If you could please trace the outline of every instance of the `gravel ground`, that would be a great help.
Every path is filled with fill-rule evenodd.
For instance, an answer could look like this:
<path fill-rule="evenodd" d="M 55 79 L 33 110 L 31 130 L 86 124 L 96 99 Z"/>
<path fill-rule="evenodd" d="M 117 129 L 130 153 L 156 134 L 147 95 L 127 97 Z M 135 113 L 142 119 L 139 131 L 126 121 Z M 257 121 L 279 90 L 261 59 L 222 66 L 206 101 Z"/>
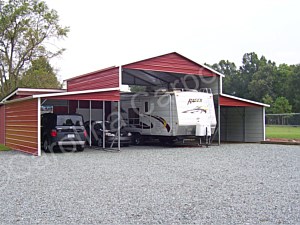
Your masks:
<path fill-rule="evenodd" d="M 77 153 L 45 154 L 41 157 L 33 157 L 17 152 L 0 152 L 0 224 L 7 224 L 108 224 L 300 224 L 300 146 L 290 146 L 250 144 L 226 144 L 221 146 L 214 146 L 207 148 L 186 148 L 180 147 L 174 148 L 145 146 L 141 147 L 129 147 L 118 153 L 95 150 L 89 150 Z"/>

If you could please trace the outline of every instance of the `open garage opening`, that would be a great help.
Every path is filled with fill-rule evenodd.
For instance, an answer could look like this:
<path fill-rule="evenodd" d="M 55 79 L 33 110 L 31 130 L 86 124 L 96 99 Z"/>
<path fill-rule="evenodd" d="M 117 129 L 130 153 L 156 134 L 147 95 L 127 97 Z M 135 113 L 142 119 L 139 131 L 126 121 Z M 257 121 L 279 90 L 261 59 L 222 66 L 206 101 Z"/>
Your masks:
<path fill-rule="evenodd" d="M 105 101 L 77 100 L 60 100 L 48 98 L 42 98 L 40 115 L 41 121 L 41 148 L 45 151 L 64 151 L 77 150 L 82 151 L 85 146 L 95 146 L 98 148 L 104 149 L 108 148 L 120 150 L 119 131 L 119 125 L 118 108 L 119 102 Z M 112 105 L 117 105 L 116 109 L 112 108 Z"/>
<path fill-rule="evenodd" d="M 219 144 L 220 140 L 218 133 L 218 109 L 219 111 L 218 97 L 220 93 L 220 77 L 212 72 L 203 73 L 203 71 L 199 71 L 200 74 L 186 74 L 182 73 L 135 69 L 131 65 L 131 69 L 124 66 L 122 69 L 122 84 L 130 85 L 131 93 L 121 93 L 121 115 L 126 124 L 126 129 L 133 133 L 133 140 L 135 144 L 141 144 L 146 140 L 156 139 L 165 144 L 173 144 L 177 142 L 184 143 L 187 141 L 197 141 L 201 144 L 204 141 L 206 145 L 210 144 L 215 139 Z M 185 95 L 184 99 L 179 100 L 182 95 Z M 204 130 L 196 132 L 197 128 Z M 210 103 L 209 98 L 212 100 Z M 185 103 L 179 103 L 181 101 Z M 193 104 L 196 104 L 191 108 Z"/>

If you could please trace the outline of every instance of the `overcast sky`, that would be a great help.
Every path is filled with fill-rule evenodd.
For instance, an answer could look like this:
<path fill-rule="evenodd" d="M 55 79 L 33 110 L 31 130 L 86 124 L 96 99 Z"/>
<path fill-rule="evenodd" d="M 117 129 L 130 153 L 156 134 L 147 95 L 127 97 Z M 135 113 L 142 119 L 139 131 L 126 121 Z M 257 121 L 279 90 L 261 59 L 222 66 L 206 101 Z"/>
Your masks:
<path fill-rule="evenodd" d="M 61 80 L 92 71 L 115 65 L 119 65 L 175 51 L 195 61 L 202 63 L 215 63 L 222 59 L 227 59 L 234 62 L 240 66 L 243 54 L 249 52 L 254 52 L 278 63 L 296 64 L 300 63 L 300 0 L 254 0 L 250 1 L 232 0 L 212 0 L 208 1 L 200 0 L 153 0 L 149 1 L 137 0 L 88 0 L 82 1 L 60 0 L 46 0 L 49 7 L 58 11 L 62 25 L 69 26 L 71 31 L 64 41 L 55 43 L 56 45 L 66 47 L 66 52 L 59 58 L 51 63 L 59 70 L 58 74 Z"/>

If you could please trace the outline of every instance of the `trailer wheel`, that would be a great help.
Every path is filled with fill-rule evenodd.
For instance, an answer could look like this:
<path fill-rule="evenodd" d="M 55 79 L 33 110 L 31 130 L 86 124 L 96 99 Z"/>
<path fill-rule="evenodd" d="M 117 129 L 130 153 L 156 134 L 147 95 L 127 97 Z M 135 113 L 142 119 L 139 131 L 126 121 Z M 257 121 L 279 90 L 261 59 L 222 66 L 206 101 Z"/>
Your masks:
<path fill-rule="evenodd" d="M 138 133 L 134 135 L 133 140 L 133 144 L 136 145 L 141 145 L 143 142 L 143 137 Z"/>

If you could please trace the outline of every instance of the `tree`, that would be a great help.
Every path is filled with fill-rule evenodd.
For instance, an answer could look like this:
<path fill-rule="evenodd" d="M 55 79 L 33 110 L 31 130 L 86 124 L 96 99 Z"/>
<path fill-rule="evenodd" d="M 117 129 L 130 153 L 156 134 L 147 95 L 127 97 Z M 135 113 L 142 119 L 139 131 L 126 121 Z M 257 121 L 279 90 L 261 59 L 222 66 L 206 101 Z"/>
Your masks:
<path fill-rule="evenodd" d="M 61 88 L 61 85 L 56 76 L 53 69 L 48 61 L 45 57 L 41 57 L 37 59 L 32 61 L 32 65 L 31 66 L 25 73 L 22 77 L 19 85 L 20 87 L 35 88 Z"/>
<path fill-rule="evenodd" d="M 253 78 L 254 73 L 255 73 L 258 71 L 260 62 L 256 53 L 252 52 L 253 53 L 247 53 L 243 55 L 242 63 L 244 64 L 240 67 L 241 80 L 240 78 L 239 85 L 241 92 L 239 92 L 239 96 L 242 97 L 247 98 L 251 98 L 251 95 L 249 89 L 249 85 Z M 263 57 L 262 62 L 264 59 Z"/>
<path fill-rule="evenodd" d="M 274 75 L 274 79 L 273 90 L 276 96 L 281 96 L 290 97 L 288 96 L 289 90 L 289 81 L 293 75 L 294 71 L 293 70 L 293 66 L 290 66 L 286 64 L 281 64 L 277 67 L 277 71 L 275 77 Z M 290 98 L 288 98 L 289 102 L 292 102 Z"/>
<path fill-rule="evenodd" d="M 276 114 L 287 113 L 291 113 L 292 111 L 292 106 L 290 105 L 288 100 L 284 97 L 278 97 L 275 101 L 272 107 L 272 113 Z"/>
<path fill-rule="evenodd" d="M 288 87 L 287 94 L 292 104 L 294 112 L 299 113 L 300 111 L 300 87 L 299 89 L 300 83 L 300 63 L 299 65 L 293 66 L 293 72 L 290 76 L 287 82 L 288 82 Z"/>
<path fill-rule="evenodd" d="M 267 63 L 263 63 L 259 68 L 257 72 L 256 72 L 252 75 L 252 79 L 249 84 L 248 88 L 250 96 L 253 100 L 259 101 L 263 99 L 264 96 L 268 94 L 269 95 L 273 97 L 276 97 L 274 92 L 274 81 L 276 74 L 277 69 L 275 64 L 270 61 Z"/>
<path fill-rule="evenodd" d="M 235 95 L 238 89 L 239 73 L 235 64 L 234 63 L 227 60 L 222 60 L 218 62 L 220 63 L 216 63 L 211 66 L 213 69 L 225 75 L 225 77 L 223 80 L 223 92 L 226 93 L 233 95 Z"/>
<path fill-rule="evenodd" d="M 56 39 L 60 39 L 66 37 L 69 31 L 69 27 L 63 27 L 59 25 L 59 17 L 56 11 L 49 9 L 45 2 L 38 0 L 0 0 L 0 11 L 1 15 L 0 22 L 0 74 L 1 98 L 18 86 L 21 76 L 30 66 L 32 61 L 41 57 L 50 58 L 61 54 L 65 49 L 58 49 L 55 51 L 47 49 L 46 42 Z"/>
<path fill-rule="evenodd" d="M 266 113 L 269 114 L 273 113 L 273 109 L 272 106 L 274 102 L 272 97 L 268 94 L 264 96 L 262 100 L 263 102 L 264 103 L 270 105 L 270 107 L 266 107 Z"/>

